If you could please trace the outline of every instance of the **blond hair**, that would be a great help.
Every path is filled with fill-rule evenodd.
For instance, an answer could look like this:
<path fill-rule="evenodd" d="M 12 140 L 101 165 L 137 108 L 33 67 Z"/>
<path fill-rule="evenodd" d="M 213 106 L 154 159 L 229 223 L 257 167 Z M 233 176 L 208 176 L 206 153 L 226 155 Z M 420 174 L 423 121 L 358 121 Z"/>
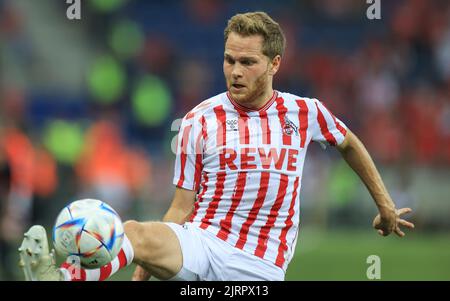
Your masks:
<path fill-rule="evenodd" d="M 272 19 L 266 12 L 250 12 L 248 13 L 234 15 L 228 22 L 228 24 L 224 31 L 224 38 L 226 42 L 230 33 L 233 32 L 245 37 L 255 35 L 259 35 L 263 37 L 262 53 L 272 59 L 277 55 L 283 56 L 286 45 L 286 40 L 283 32 L 279 24 Z"/>

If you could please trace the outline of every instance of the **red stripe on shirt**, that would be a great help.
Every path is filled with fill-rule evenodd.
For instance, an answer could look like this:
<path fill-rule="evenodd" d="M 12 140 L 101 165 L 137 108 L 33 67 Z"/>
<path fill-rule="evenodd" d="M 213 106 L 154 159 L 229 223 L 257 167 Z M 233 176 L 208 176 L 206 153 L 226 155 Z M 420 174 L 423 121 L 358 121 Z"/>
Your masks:
<path fill-rule="evenodd" d="M 288 216 L 285 222 L 285 226 L 282 230 L 279 237 L 280 243 L 278 250 L 278 253 L 275 264 L 280 267 L 282 268 L 284 264 L 285 260 L 285 256 L 284 255 L 288 248 L 287 246 L 287 242 L 286 237 L 288 232 L 292 226 L 293 224 L 292 218 L 293 218 L 295 212 L 294 207 L 297 197 L 297 191 L 299 183 L 299 177 L 296 177 L 296 180 L 295 180 L 293 192 L 289 210 L 288 212 Z"/>
<path fill-rule="evenodd" d="M 185 176 L 184 171 L 185 173 L 185 169 L 187 157 L 187 146 L 188 144 L 190 131 L 193 125 L 189 125 L 184 128 L 183 135 L 181 143 L 181 152 L 180 157 L 181 161 L 180 176 L 179 180 L 177 184 L 178 187 L 183 187 Z"/>
<path fill-rule="evenodd" d="M 202 222 L 200 226 L 202 229 L 206 229 L 210 224 L 211 226 L 211 221 L 209 220 L 213 219 L 216 211 L 223 194 L 225 178 L 226 178 L 226 173 L 224 172 L 218 172 L 217 175 L 216 189 L 215 190 L 214 195 L 206 211 L 205 217 L 200 221 Z"/>
<path fill-rule="evenodd" d="M 254 254 L 259 257 L 263 258 L 266 251 L 269 237 L 269 232 L 273 227 L 277 217 L 278 217 L 279 211 L 283 203 L 285 197 L 288 184 L 289 180 L 288 176 L 282 173 L 280 177 L 280 182 L 276 199 L 271 209 L 265 225 L 261 229 L 258 238 L 258 244 Z"/>
<path fill-rule="evenodd" d="M 201 179 L 201 175 L 203 168 L 203 150 L 202 141 L 203 139 L 203 144 L 204 146 L 204 141 L 206 141 L 207 136 L 206 121 L 204 116 L 202 116 L 201 121 L 202 128 L 201 135 L 199 134 L 197 139 L 195 151 L 196 155 L 195 169 L 194 180 L 194 189 L 196 192 L 199 188 L 200 183 Z"/>
<path fill-rule="evenodd" d="M 330 133 L 328 128 L 327 123 L 323 115 L 316 102 L 316 106 L 318 113 L 317 119 L 320 126 L 320 129 L 322 134 L 325 138 L 329 144 L 334 146 L 337 143 L 335 137 Z"/>
<path fill-rule="evenodd" d="M 226 114 L 224 110 L 222 105 L 213 108 L 216 115 L 217 123 L 218 126 L 217 131 L 217 147 L 223 146 L 226 145 L 226 124 L 225 126 L 226 118 Z"/>
<path fill-rule="evenodd" d="M 249 141 L 250 134 L 249 133 L 248 121 L 249 117 L 248 116 L 244 111 L 238 110 L 239 114 L 238 125 L 239 130 L 240 144 L 247 144 L 251 143 Z"/>
<path fill-rule="evenodd" d="M 270 144 L 271 142 L 271 133 L 268 121 L 267 113 L 266 111 L 262 111 L 259 113 L 261 121 L 262 137 L 263 144 Z"/>
<path fill-rule="evenodd" d="M 229 209 L 225 218 L 220 221 L 220 226 L 221 228 L 217 235 L 221 239 L 226 241 L 230 232 L 233 217 L 237 207 L 241 201 L 244 191 L 245 186 L 246 184 L 247 172 L 239 172 L 235 187 L 235 190 L 232 197 L 232 203 Z"/>
<path fill-rule="evenodd" d="M 208 137 L 207 130 L 207 125 L 206 118 L 203 116 L 202 115 L 201 122 L 202 130 L 202 134 L 204 146 L 206 146 L 206 142 Z"/>
<path fill-rule="evenodd" d="M 286 112 L 287 114 L 287 109 L 284 105 L 284 100 L 282 97 L 278 97 L 276 100 L 277 105 L 276 106 L 277 112 L 278 110 L 278 115 L 280 122 L 280 123 L 282 130 L 282 134 L 283 144 L 286 145 L 291 145 L 291 136 L 286 134 L 284 130 L 286 122 L 285 123 Z"/>
<path fill-rule="evenodd" d="M 344 127 L 343 128 L 339 122 L 338 122 L 336 118 L 328 109 L 325 105 L 324 106 L 333 119 L 334 123 L 335 123 L 336 127 L 341 133 L 344 137 L 346 135 L 347 131 Z"/>
<path fill-rule="evenodd" d="M 200 109 L 208 106 L 208 104 L 209 106 L 211 102 L 210 101 L 206 101 L 206 102 L 201 103 L 193 109 L 198 110 Z"/>
<path fill-rule="evenodd" d="M 246 221 L 242 226 L 239 234 L 239 238 L 235 246 L 240 249 L 243 249 L 247 241 L 247 237 L 250 227 L 254 222 L 264 202 L 267 193 L 270 176 L 270 172 L 261 172 L 261 176 L 260 181 L 259 188 L 256 199 L 251 210 L 250 211 Z"/>
<path fill-rule="evenodd" d="M 300 99 L 296 101 L 299 107 L 299 126 L 300 136 L 301 142 L 300 147 L 304 148 L 307 137 L 308 119 L 308 107 L 306 104 L 305 100 L 301 99 Z"/>
<path fill-rule="evenodd" d="M 203 181 L 201 185 L 202 186 L 202 190 L 200 194 L 198 195 L 198 199 L 194 204 L 194 210 L 190 218 L 190 222 L 194 222 L 193 221 L 196 216 L 198 212 L 200 202 L 204 201 L 203 200 L 204 195 L 206 192 L 207 191 L 207 187 L 206 183 L 208 182 L 208 178 L 207 173 L 203 173 Z"/>
<path fill-rule="evenodd" d="M 203 170 L 203 165 L 202 161 L 203 157 L 201 153 L 197 153 L 196 156 L 195 170 L 194 177 L 194 189 L 196 192 L 199 188 L 201 176 L 202 168 Z"/>
<path fill-rule="evenodd" d="M 192 118 L 196 115 L 194 114 L 196 113 L 190 112 L 187 114 L 186 115 L 185 119 L 187 120 Z"/>

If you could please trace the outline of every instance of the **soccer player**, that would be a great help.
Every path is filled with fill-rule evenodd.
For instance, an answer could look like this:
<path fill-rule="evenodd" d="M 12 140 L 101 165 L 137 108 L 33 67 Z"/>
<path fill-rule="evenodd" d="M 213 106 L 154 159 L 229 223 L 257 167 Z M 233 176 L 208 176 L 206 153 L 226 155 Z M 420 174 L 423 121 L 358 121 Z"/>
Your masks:
<path fill-rule="evenodd" d="M 34 255 L 34 266 L 24 250 L 20 255 L 31 279 L 75 280 L 102 280 L 130 262 L 138 264 L 132 280 L 148 280 L 151 275 L 161 279 L 196 280 L 284 280 L 286 270 L 294 252 L 298 230 L 301 180 L 307 147 L 313 141 L 335 146 L 349 165 L 359 176 L 367 187 L 379 211 L 372 225 L 383 237 L 393 233 L 401 237 L 405 235 L 400 227 L 413 228 L 413 224 L 400 217 L 410 211 L 409 207 L 397 210 L 368 152 L 357 137 L 317 99 L 301 97 L 272 89 L 272 80 L 280 67 L 285 46 L 285 38 L 279 25 L 264 12 L 255 12 L 233 15 L 225 30 L 225 44 L 223 68 L 228 90 L 201 103 L 185 115 L 180 128 L 175 166 L 174 182 L 176 189 L 172 203 L 162 222 L 147 222 L 127 221 L 124 225 L 126 236 L 121 253 L 109 264 L 97 270 L 83 270 L 76 276 L 70 272 L 68 263 L 57 269 L 53 264 L 46 245 L 40 255 Z M 45 228 L 35 226 L 28 232 L 28 239 L 40 238 L 41 244 L 46 244 Z M 36 244 L 26 238 L 23 247 L 30 248 Z"/>

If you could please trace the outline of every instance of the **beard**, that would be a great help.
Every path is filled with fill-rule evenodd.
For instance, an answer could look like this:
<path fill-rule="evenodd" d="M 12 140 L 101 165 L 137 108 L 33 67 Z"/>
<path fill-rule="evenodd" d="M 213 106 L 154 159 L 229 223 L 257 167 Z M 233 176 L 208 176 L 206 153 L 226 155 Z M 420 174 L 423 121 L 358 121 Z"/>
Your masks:
<path fill-rule="evenodd" d="M 257 78 L 251 86 L 246 86 L 244 93 L 234 94 L 236 93 L 231 92 L 230 87 L 231 89 L 231 83 L 228 84 L 228 89 L 233 99 L 242 105 L 248 107 L 251 105 L 262 96 L 263 96 L 266 91 L 268 83 L 268 70 L 261 75 Z M 266 101 L 265 99 L 262 101 Z"/>

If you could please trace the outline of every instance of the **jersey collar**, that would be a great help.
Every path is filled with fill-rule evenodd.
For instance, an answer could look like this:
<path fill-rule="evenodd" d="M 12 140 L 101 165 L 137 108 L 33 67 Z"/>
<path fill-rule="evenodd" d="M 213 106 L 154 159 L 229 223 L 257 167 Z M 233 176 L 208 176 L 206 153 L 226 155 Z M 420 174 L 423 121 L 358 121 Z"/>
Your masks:
<path fill-rule="evenodd" d="M 260 108 L 258 109 L 253 109 L 243 106 L 238 103 L 232 98 L 228 90 L 226 94 L 230 101 L 237 110 L 239 110 L 247 112 L 259 112 L 267 110 L 273 103 L 277 97 L 278 93 L 275 89 L 270 99 Z"/>

